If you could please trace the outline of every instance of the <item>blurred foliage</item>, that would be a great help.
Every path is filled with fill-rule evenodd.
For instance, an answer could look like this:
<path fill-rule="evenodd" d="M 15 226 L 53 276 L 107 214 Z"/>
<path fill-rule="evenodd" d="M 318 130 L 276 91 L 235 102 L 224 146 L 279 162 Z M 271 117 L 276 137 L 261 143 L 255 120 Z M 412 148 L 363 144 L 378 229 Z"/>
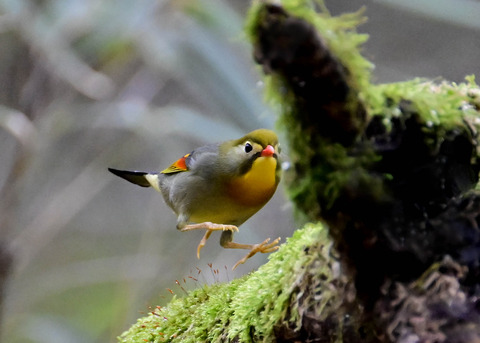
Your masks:
<path fill-rule="evenodd" d="M 0 157 L 0 246 L 7 245 L 14 261 L 3 306 L 2 340 L 6 342 L 111 342 L 139 316 L 138 312 L 159 304 L 171 295 L 167 288 L 180 295 L 184 292 L 175 282 L 186 288 L 194 288 L 202 284 L 227 280 L 254 269 L 265 261 L 266 256 L 257 256 L 233 273 L 229 269 L 243 252 L 226 251 L 212 240 L 202 252 L 201 260 L 195 259 L 195 249 L 202 233 L 180 233 L 175 230 L 175 218 L 158 194 L 127 184 L 108 174 L 106 167 L 154 170 L 168 165 L 175 159 L 201 144 L 233 138 L 258 127 L 273 127 L 273 117 L 262 101 L 261 88 L 242 29 L 244 13 L 249 2 L 209 0 L 102 0 L 0 0 Z M 290 236 L 293 230 L 289 208 L 280 189 L 268 205 L 244 225 L 237 237 L 239 242 L 255 242 L 270 236 Z M 395 56 L 376 58 L 378 77 L 409 79 L 416 69 L 401 69 L 416 65 L 394 54 L 404 48 L 382 31 L 388 50 L 379 41 L 372 43 Z M 457 63 L 433 56 L 428 43 L 426 63 L 418 69 L 455 79 L 431 69 L 433 58 L 440 70 L 448 62 L 448 72 L 457 72 L 460 81 L 466 73 L 479 73 L 469 67 L 466 58 L 478 68 L 476 52 L 456 54 L 461 40 L 449 38 Z M 334 11 L 357 10 L 362 4 L 337 0 L 326 5 Z M 373 24 L 382 19 L 390 24 L 403 15 L 396 10 L 391 12 L 391 19 L 367 10 Z M 404 31 L 393 26 L 394 35 Z M 369 9 L 378 5 L 367 0 Z"/>

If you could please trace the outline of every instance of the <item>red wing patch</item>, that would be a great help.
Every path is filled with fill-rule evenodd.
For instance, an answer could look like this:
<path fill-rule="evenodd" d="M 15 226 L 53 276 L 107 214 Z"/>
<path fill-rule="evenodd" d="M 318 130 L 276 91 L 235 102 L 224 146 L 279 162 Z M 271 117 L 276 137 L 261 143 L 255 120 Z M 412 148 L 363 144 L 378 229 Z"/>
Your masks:
<path fill-rule="evenodd" d="M 191 155 L 190 153 L 185 155 L 184 156 L 175 162 L 167 168 L 162 171 L 161 172 L 161 173 L 165 174 L 181 172 L 189 170 L 186 164 L 186 159 Z"/>

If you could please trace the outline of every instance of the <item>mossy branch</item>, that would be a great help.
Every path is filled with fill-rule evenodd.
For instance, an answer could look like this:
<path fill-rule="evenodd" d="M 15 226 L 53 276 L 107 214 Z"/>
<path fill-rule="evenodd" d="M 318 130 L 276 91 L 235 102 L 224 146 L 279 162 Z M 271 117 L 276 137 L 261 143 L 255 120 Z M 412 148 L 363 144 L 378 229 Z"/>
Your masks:
<path fill-rule="evenodd" d="M 187 297 L 173 299 L 166 308 L 156 308 L 151 314 L 141 319 L 119 338 L 123 342 L 222 342 L 226 341 L 251 342 L 270 342 L 277 332 L 284 334 L 289 330 L 300 329 L 305 321 L 327 316 L 324 309 L 342 302 L 348 289 L 345 279 L 338 274 L 338 262 L 331 258 L 331 244 L 327 232 L 322 224 L 311 224 L 296 232 L 258 271 L 228 283 L 205 286 L 192 292 Z M 325 335 L 329 328 L 325 327 Z"/>

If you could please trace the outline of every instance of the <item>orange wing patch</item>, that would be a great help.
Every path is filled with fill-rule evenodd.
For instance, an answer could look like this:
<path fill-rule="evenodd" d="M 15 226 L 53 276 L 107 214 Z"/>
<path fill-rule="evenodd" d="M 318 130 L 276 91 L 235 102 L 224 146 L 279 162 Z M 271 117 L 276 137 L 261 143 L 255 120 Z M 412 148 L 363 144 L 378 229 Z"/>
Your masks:
<path fill-rule="evenodd" d="M 161 173 L 165 174 L 181 172 L 189 170 L 186 164 L 186 159 L 191 155 L 190 153 L 185 155 L 184 156 L 175 162 L 167 168 L 162 171 L 161 172 Z"/>

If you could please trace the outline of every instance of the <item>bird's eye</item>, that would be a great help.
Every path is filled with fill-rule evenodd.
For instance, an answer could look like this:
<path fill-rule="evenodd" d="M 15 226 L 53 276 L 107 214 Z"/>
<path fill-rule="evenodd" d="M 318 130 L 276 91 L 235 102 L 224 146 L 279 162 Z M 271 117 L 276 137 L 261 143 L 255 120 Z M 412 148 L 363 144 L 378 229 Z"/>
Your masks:
<path fill-rule="evenodd" d="M 245 144 L 245 152 L 247 153 L 251 152 L 253 148 L 251 144 L 248 142 Z"/>

